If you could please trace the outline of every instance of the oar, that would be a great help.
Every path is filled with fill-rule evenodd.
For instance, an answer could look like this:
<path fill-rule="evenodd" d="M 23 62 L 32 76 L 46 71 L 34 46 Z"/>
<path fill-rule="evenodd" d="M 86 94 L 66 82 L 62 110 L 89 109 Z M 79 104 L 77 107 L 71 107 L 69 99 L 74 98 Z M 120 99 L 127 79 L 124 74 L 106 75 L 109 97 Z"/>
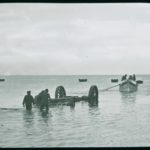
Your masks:
<path fill-rule="evenodd" d="M 100 90 L 102 91 L 105 91 L 118 86 L 121 84 L 117 84 L 119 85 L 112 86 L 105 89 Z"/>

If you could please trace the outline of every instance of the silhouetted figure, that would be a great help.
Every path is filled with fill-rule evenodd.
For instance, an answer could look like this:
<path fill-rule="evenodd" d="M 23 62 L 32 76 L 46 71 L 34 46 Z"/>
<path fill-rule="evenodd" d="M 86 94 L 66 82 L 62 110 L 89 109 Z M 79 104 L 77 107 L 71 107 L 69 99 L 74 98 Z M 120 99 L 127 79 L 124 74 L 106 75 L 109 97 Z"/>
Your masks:
<path fill-rule="evenodd" d="M 134 77 L 132 77 L 134 81 L 136 81 L 136 77 L 134 73 L 133 76 Z"/>
<path fill-rule="evenodd" d="M 122 77 L 121 81 L 128 79 L 127 78 L 127 74 L 126 74 L 123 76 Z"/>
<path fill-rule="evenodd" d="M 128 79 L 131 80 L 133 80 L 132 75 L 130 75 Z"/>
<path fill-rule="evenodd" d="M 50 96 L 48 92 L 48 89 L 45 90 L 45 91 L 41 93 L 41 99 L 40 106 L 40 110 L 43 110 L 43 108 L 46 108 L 47 112 L 49 109 L 49 104 Z"/>
<path fill-rule="evenodd" d="M 127 77 L 127 75 L 126 73 L 124 78 L 125 78 L 126 81 Z"/>
<path fill-rule="evenodd" d="M 36 98 L 36 102 L 37 106 L 40 106 L 41 104 L 42 95 L 44 92 L 44 90 L 42 91 L 38 94 Z"/>
<path fill-rule="evenodd" d="M 32 95 L 31 96 L 31 91 L 27 91 L 27 96 L 26 94 L 23 100 L 23 107 L 25 105 L 26 106 L 26 110 L 31 110 L 32 108 L 32 104 L 34 104 L 34 99 Z"/>

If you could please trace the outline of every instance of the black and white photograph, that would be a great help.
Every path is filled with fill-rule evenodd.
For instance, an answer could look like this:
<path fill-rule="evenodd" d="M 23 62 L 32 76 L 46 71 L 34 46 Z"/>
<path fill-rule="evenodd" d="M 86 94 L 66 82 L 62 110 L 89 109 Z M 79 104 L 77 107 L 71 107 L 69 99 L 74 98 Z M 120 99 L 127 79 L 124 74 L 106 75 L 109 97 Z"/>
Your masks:
<path fill-rule="evenodd" d="M 150 146 L 150 4 L 146 3 L 21 3 L 0 3 L 0 148 L 33 148 L 72 147 L 141 147 Z"/>

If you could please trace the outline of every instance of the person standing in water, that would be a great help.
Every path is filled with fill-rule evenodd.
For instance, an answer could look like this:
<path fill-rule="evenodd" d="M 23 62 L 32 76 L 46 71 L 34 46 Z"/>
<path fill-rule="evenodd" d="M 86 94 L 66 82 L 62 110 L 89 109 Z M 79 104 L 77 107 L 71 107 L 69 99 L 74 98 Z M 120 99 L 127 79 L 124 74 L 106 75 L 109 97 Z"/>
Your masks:
<path fill-rule="evenodd" d="M 27 91 L 27 96 L 26 94 L 23 100 L 23 107 L 25 105 L 26 106 L 26 110 L 32 110 L 32 104 L 34 104 L 34 99 L 32 95 L 31 96 L 31 91 Z"/>
<path fill-rule="evenodd" d="M 44 92 L 44 90 L 43 90 L 39 93 L 37 101 L 38 106 L 41 106 L 42 95 Z"/>
<path fill-rule="evenodd" d="M 42 111 L 45 106 L 46 110 L 47 112 L 49 110 L 49 106 L 50 94 L 48 93 L 48 89 L 44 89 L 46 90 L 41 94 L 41 99 L 40 110 Z"/>

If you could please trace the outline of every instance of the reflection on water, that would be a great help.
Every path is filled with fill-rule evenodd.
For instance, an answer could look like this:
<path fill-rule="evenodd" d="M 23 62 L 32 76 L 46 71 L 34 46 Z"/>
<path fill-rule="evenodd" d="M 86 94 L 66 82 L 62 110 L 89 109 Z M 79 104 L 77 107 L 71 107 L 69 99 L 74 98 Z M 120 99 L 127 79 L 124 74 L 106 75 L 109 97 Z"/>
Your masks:
<path fill-rule="evenodd" d="M 123 117 L 125 121 L 126 119 L 125 124 L 130 121 L 131 125 L 130 123 L 130 126 L 132 129 L 137 122 L 137 115 L 136 104 L 135 106 L 136 102 L 137 92 L 122 92 L 121 95 L 122 95 L 121 97 L 122 103 L 121 107 L 121 111 L 122 119 Z"/>
<path fill-rule="evenodd" d="M 23 119 L 28 122 L 30 122 L 32 119 L 33 121 L 34 115 L 33 111 L 28 111 L 24 110 L 23 113 Z"/>
<path fill-rule="evenodd" d="M 121 94 L 121 99 L 123 103 L 135 103 L 137 94 L 137 92 L 120 92 Z"/>
<path fill-rule="evenodd" d="M 98 107 L 98 102 L 94 101 L 92 103 L 88 103 L 89 107 L 96 108 Z"/>
<path fill-rule="evenodd" d="M 47 124 L 48 127 L 48 122 L 50 117 L 52 117 L 52 116 L 51 112 L 47 111 L 40 111 L 39 113 L 42 118 L 43 122 L 46 124 Z"/>
<path fill-rule="evenodd" d="M 96 117 L 100 115 L 100 111 L 98 107 L 99 106 L 95 106 L 93 107 L 89 107 L 89 115 L 92 117 Z"/>
<path fill-rule="evenodd" d="M 49 112 L 47 111 L 41 111 L 41 116 L 44 118 L 48 118 L 49 116 Z"/>
<path fill-rule="evenodd" d="M 27 128 L 31 128 L 33 126 L 34 122 L 34 113 L 31 111 L 25 111 L 27 110 L 23 111 L 23 115 L 24 127 Z"/>

